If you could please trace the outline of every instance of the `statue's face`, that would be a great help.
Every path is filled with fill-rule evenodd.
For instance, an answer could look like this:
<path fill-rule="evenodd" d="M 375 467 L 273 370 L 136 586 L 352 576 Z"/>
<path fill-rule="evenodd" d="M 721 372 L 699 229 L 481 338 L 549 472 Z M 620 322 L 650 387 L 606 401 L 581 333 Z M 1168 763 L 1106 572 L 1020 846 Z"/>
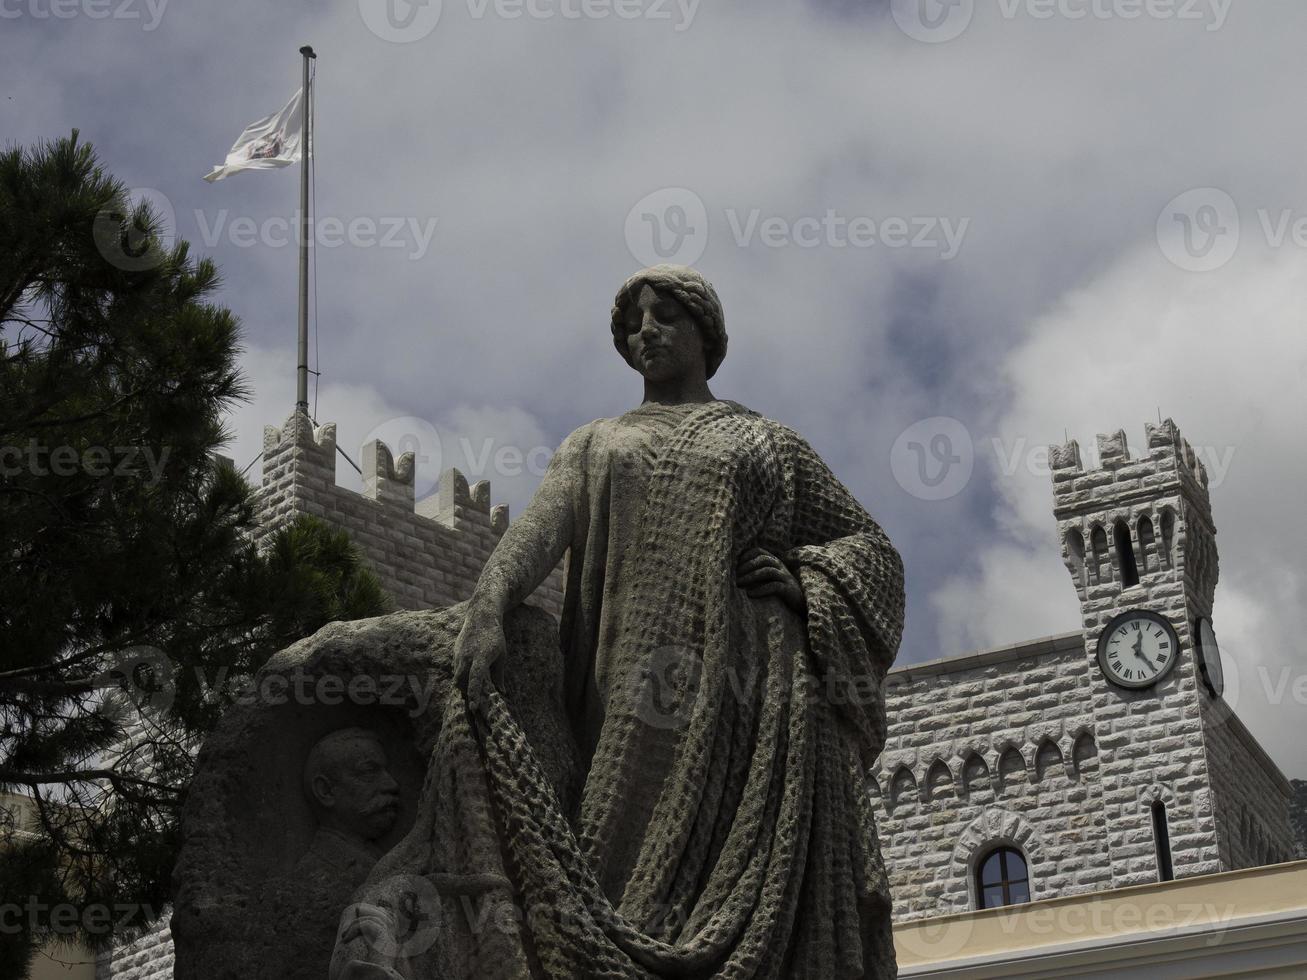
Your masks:
<path fill-rule="evenodd" d="M 313 793 L 322 809 L 324 823 L 368 841 L 374 841 L 386 835 L 393 826 L 397 815 L 399 799 L 397 783 L 387 770 L 387 760 L 382 747 L 373 740 L 359 738 L 342 743 L 328 773 L 321 773 L 313 779 Z"/>
<path fill-rule="evenodd" d="M 697 374 L 701 378 L 706 377 L 706 365 L 703 339 L 695 319 L 683 305 L 671 296 L 661 295 L 650 285 L 644 285 L 631 311 L 626 342 L 631 365 L 649 381 L 665 382 Z"/>

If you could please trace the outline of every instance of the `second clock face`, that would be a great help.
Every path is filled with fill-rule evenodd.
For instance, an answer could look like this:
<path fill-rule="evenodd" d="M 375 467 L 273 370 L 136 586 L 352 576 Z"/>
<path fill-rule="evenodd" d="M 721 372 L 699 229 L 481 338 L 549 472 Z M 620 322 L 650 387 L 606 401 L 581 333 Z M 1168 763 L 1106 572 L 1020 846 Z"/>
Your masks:
<path fill-rule="evenodd" d="M 1101 668 L 1110 681 L 1124 687 L 1137 689 L 1150 686 L 1160 680 L 1175 665 L 1178 655 L 1178 642 L 1174 629 L 1163 616 L 1149 611 L 1137 610 L 1120 614 L 1110 622 L 1100 637 L 1098 648 L 1098 659 Z"/>

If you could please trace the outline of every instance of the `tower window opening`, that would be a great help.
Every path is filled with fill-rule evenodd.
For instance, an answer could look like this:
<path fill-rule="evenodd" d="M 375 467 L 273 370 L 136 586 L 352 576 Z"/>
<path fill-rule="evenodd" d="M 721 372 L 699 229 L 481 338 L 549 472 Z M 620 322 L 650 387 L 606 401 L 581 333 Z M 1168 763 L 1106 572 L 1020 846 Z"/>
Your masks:
<path fill-rule="evenodd" d="M 1085 555 L 1085 546 L 1084 539 L 1079 530 L 1071 529 L 1066 536 L 1066 542 L 1067 554 L 1072 567 L 1072 573 L 1077 585 L 1081 587 L 1088 585 L 1086 578 Z"/>
<path fill-rule="evenodd" d="M 1123 588 L 1139 584 L 1139 573 L 1135 557 L 1129 529 L 1123 521 L 1117 521 L 1114 527 L 1114 540 L 1121 580 Z"/>
<path fill-rule="evenodd" d="M 1156 548 L 1155 534 L 1152 520 L 1145 514 L 1140 518 L 1137 526 L 1140 551 L 1138 556 L 1140 572 L 1144 575 L 1157 570 L 1159 563 Z"/>
<path fill-rule="evenodd" d="M 1095 526 L 1091 532 L 1092 570 L 1092 584 L 1100 584 L 1105 580 L 1104 571 L 1104 565 L 1109 559 L 1107 553 L 1107 541 L 1105 531 L 1101 526 Z"/>
<path fill-rule="evenodd" d="M 1174 549 L 1175 540 L 1175 512 L 1168 506 L 1162 511 L 1161 525 L 1162 553 L 1165 557 L 1165 561 L 1168 566 L 1174 566 L 1176 557 Z"/>
<path fill-rule="evenodd" d="M 1161 801 L 1156 801 L 1151 805 L 1154 836 L 1157 855 L 1158 875 L 1159 882 L 1167 882 L 1173 880 L 1174 876 L 1166 810 L 1165 804 Z"/>

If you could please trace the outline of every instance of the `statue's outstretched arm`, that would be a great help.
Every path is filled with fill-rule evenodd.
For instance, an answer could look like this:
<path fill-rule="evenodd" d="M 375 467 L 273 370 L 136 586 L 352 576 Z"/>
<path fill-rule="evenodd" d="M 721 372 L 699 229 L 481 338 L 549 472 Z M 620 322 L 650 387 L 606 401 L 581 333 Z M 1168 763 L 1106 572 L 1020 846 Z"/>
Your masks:
<path fill-rule="evenodd" d="M 581 497 L 585 458 L 591 431 L 587 425 L 569 435 L 554 455 L 533 498 L 521 516 L 510 523 L 482 571 L 468 606 L 467 618 L 455 646 L 455 676 L 459 685 L 473 696 L 488 677 L 489 668 L 504 654 L 503 618 L 507 611 L 524 601 L 541 584 L 561 560 L 573 540 L 577 502 Z"/>

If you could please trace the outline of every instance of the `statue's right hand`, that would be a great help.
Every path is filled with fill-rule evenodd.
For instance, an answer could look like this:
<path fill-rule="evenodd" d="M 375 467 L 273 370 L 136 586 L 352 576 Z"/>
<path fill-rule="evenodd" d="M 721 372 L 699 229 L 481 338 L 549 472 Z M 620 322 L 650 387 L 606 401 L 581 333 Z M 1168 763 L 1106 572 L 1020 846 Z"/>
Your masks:
<path fill-rule="evenodd" d="M 395 957 L 381 952 L 387 948 L 394 949 L 397 944 L 395 937 L 396 923 L 393 915 L 384 908 L 362 903 L 348 907 L 343 914 L 329 970 L 330 980 L 405 980 L 395 968 Z"/>
<path fill-rule="evenodd" d="M 460 690 L 467 695 L 471 708 L 478 710 L 491 685 L 491 669 L 507 651 L 502 615 L 493 609 L 471 605 L 454 647 L 454 679 Z"/>

